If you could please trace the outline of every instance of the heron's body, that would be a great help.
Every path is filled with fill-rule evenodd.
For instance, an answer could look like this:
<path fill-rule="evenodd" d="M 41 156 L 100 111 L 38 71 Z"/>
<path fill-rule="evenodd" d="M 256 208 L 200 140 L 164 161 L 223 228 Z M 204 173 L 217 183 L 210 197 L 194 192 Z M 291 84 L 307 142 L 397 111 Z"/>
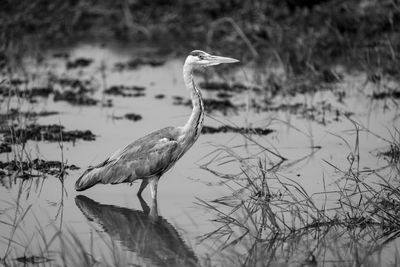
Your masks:
<path fill-rule="evenodd" d="M 212 56 L 204 52 L 196 50 L 191 53 L 186 60 L 183 70 L 183 76 L 186 88 L 190 91 L 193 108 L 190 118 L 184 126 L 180 127 L 167 127 L 151 133 L 133 142 L 123 149 L 116 152 L 106 160 L 98 165 L 93 167 L 89 167 L 77 181 L 75 187 L 77 191 L 81 191 L 90 188 L 98 183 L 109 184 L 130 183 L 139 179 L 143 180 L 138 192 L 139 196 L 148 183 L 150 183 L 153 199 L 157 195 L 157 183 L 162 174 L 169 170 L 184 154 L 194 143 L 198 139 L 203 125 L 204 115 L 204 108 L 200 90 L 195 84 L 193 78 L 193 69 L 198 65 L 202 65 L 198 62 L 205 61 L 204 57 L 210 57 L 208 64 L 204 63 L 205 66 L 215 65 L 221 63 L 228 63 L 238 61 L 228 58 Z M 217 61 L 211 62 L 213 58 L 218 59 L 223 62 Z"/>

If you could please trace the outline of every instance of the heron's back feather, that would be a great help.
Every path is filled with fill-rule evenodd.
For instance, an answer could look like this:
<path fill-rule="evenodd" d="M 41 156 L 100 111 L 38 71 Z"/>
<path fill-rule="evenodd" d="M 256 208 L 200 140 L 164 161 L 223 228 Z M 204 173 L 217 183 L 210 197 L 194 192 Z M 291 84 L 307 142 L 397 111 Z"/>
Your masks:
<path fill-rule="evenodd" d="M 77 181 L 74 187 L 78 192 L 89 188 L 98 183 L 109 184 L 115 184 L 127 182 L 132 182 L 138 179 L 145 179 L 155 176 L 159 176 L 171 168 L 174 164 L 182 155 L 183 148 L 179 147 L 178 139 L 180 132 L 177 127 L 167 127 L 149 134 L 141 138 L 130 144 L 122 150 L 116 152 L 109 158 L 95 167 L 89 167 Z"/>

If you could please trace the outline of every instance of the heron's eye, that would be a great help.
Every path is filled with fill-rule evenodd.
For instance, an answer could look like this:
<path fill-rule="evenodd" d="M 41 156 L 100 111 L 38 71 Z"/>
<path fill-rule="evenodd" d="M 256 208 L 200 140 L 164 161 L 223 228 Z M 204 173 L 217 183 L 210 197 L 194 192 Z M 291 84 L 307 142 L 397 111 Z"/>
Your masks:
<path fill-rule="evenodd" d="M 204 58 L 204 56 L 202 55 L 200 55 L 198 56 L 200 60 L 203 60 Z"/>

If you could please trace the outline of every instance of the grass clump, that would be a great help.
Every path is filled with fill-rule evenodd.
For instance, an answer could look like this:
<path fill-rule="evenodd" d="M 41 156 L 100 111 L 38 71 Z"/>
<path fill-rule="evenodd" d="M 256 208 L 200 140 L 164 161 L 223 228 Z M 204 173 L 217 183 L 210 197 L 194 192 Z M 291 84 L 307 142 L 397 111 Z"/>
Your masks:
<path fill-rule="evenodd" d="M 400 237 L 400 224 L 399 213 L 400 195 L 399 168 L 392 168 L 392 164 L 375 169 L 361 168 L 360 162 L 359 137 L 362 127 L 354 122 L 355 146 L 350 148 L 350 142 L 342 139 L 349 147 L 348 166 L 341 168 L 330 162 L 325 160 L 325 164 L 332 168 L 334 183 L 327 185 L 324 174 L 321 180 L 324 191 L 311 193 L 302 185 L 300 180 L 286 176 L 282 173 L 293 164 L 289 161 L 272 161 L 269 155 L 270 151 L 265 150 L 250 137 L 246 139 L 246 148 L 257 147 L 256 152 L 243 156 L 233 148 L 219 147 L 210 156 L 211 160 L 201 166 L 215 175 L 231 190 L 231 194 L 209 201 L 198 199 L 200 205 L 214 214 L 215 230 L 204 235 L 201 240 L 212 239 L 230 257 L 236 257 L 231 266 L 257 266 L 268 259 L 271 265 L 284 261 L 293 264 L 326 264 L 332 260 L 341 263 L 361 263 L 366 265 L 383 264 L 380 260 L 375 258 L 392 241 Z M 369 251 L 362 255 L 352 254 L 349 247 L 357 251 Z M 227 173 L 218 169 L 232 170 L 235 165 L 238 172 Z M 399 256 L 393 253 L 394 260 Z"/>

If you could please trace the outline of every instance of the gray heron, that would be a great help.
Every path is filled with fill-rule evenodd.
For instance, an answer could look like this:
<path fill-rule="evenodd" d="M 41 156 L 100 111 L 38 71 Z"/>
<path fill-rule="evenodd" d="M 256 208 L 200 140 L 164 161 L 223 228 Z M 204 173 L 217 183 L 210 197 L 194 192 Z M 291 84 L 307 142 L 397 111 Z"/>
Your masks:
<path fill-rule="evenodd" d="M 141 179 L 142 181 L 137 194 L 139 197 L 149 183 L 153 200 L 157 197 L 157 187 L 160 177 L 174 165 L 197 140 L 202 130 L 204 117 L 204 110 L 201 92 L 195 83 L 193 77 L 193 70 L 197 68 L 217 65 L 223 63 L 234 63 L 239 61 L 232 58 L 211 55 L 203 51 L 197 50 L 193 50 L 188 56 L 185 61 L 183 68 L 183 77 L 185 86 L 190 92 L 193 109 L 191 114 L 187 122 L 184 126 L 176 127 L 167 127 L 153 132 L 135 141 L 128 145 L 123 149 L 117 151 L 104 161 L 97 165 L 88 168 L 79 178 L 75 184 L 76 191 L 83 191 L 99 183 L 108 184 L 131 183 L 136 180 Z"/>

